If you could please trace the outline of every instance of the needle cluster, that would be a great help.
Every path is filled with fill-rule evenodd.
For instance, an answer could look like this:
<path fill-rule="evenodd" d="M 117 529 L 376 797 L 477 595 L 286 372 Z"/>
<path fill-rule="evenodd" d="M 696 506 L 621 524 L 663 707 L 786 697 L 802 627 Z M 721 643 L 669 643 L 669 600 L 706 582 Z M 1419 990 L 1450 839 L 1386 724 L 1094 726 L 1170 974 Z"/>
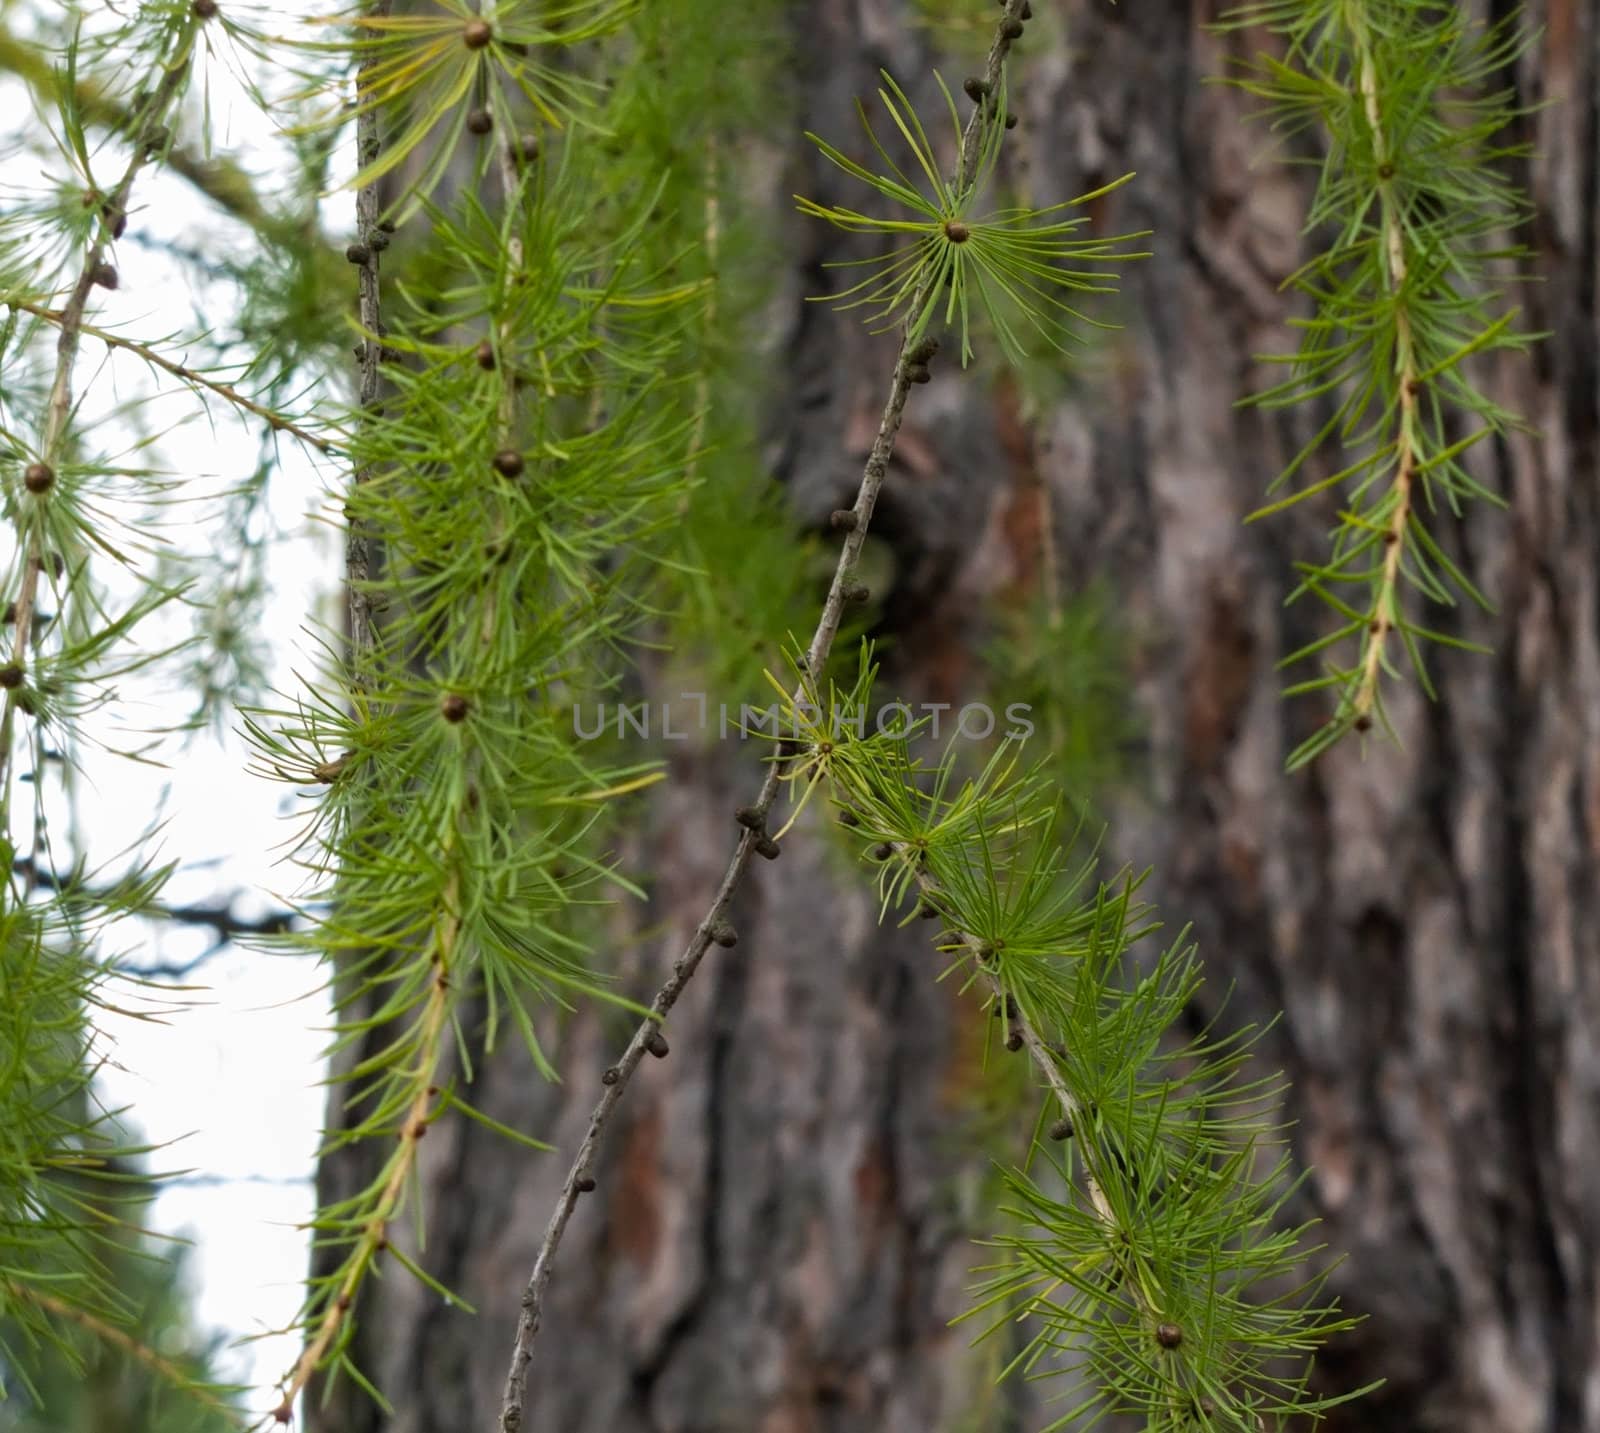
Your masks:
<path fill-rule="evenodd" d="M 1444 523 L 1479 502 L 1502 506 L 1505 500 L 1472 472 L 1473 449 L 1521 424 L 1490 397 L 1477 378 L 1495 353 L 1523 351 L 1536 336 L 1520 331 L 1502 296 L 1526 251 L 1511 238 L 1531 208 L 1508 170 L 1529 148 L 1510 134 L 1522 112 L 1506 77 L 1530 38 L 1513 15 L 1485 27 L 1456 5 L 1389 0 L 1273 0 L 1229 12 L 1225 27 L 1266 26 L 1283 38 L 1283 56 L 1259 56 L 1232 80 L 1265 103 L 1264 116 L 1285 144 L 1307 138 L 1323 147 L 1305 226 L 1317 250 L 1286 282 L 1310 300 L 1313 312 L 1292 322 L 1302 337 L 1296 352 L 1266 356 L 1289 375 L 1248 400 L 1265 408 L 1312 407 L 1320 426 L 1273 484 L 1288 492 L 1251 515 L 1257 520 L 1329 492 L 1340 505 L 1326 558 L 1301 560 L 1291 599 L 1315 597 L 1334 613 L 1335 626 L 1283 660 L 1286 666 L 1317 658 L 1323 671 L 1290 686 L 1289 693 L 1328 693 L 1335 707 L 1326 722 L 1289 756 L 1291 769 L 1313 759 L 1347 734 L 1387 725 L 1383 689 L 1408 665 L 1431 697 L 1424 653 L 1429 645 L 1484 650 L 1416 609 L 1490 603 L 1458 561 Z"/>

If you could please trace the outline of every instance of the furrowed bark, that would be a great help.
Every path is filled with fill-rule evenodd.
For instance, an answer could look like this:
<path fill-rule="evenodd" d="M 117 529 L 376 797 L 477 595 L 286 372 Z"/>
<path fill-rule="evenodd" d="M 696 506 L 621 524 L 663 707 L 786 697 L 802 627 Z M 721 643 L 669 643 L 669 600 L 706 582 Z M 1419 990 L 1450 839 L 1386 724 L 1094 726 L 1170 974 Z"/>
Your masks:
<path fill-rule="evenodd" d="M 1289 1078 L 1295 1153 L 1314 1169 L 1288 1219 L 1319 1215 L 1328 1245 L 1348 1253 L 1328 1290 L 1369 1321 L 1328 1348 L 1315 1377 L 1326 1392 L 1385 1377 L 1384 1388 L 1324 1422 L 1326 1433 L 1600 1433 L 1600 1284 L 1585 1252 L 1600 1245 L 1594 1029 L 1600 1026 L 1600 638 L 1594 553 L 1600 549 L 1600 267 L 1600 0 L 1534 0 L 1527 17 L 1542 37 L 1506 81 L 1539 110 L 1517 126 L 1538 151 L 1521 175 L 1537 205 L 1526 324 L 1553 334 L 1526 357 L 1495 360 L 1486 387 L 1540 429 L 1476 451 L 1473 471 L 1512 503 L 1440 529 L 1499 610 L 1428 614 L 1497 654 L 1441 653 L 1436 705 L 1404 683 L 1385 701 L 1404 746 L 1338 749 L 1286 780 L 1281 763 L 1322 719 L 1314 703 L 1283 703 L 1277 660 L 1325 631 L 1314 604 L 1281 605 L 1298 557 L 1321 550 L 1336 504 L 1243 524 L 1319 420 L 1232 407 L 1269 378 L 1251 354 L 1285 350 L 1293 302 L 1277 286 L 1304 258 L 1305 172 L 1267 160 L 1249 100 L 1206 80 L 1254 47 L 1200 29 L 1221 7 L 1035 0 L 1027 82 L 1012 93 L 1034 152 L 1036 199 L 1082 192 L 1129 166 L 1140 173 L 1095 216 L 1105 232 L 1153 228 L 1155 257 L 1129 269 L 1115 335 L 1102 335 L 1072 388 L 1045 398 L 1031 426 L 985 383 L 937 374 L 907 415 L 871 528 L 897 561 L 884 602 L 885 680 L 909 701 L 994 698 L 975 662 L 987 603 L 1032 590 L 1045 535 L 1058 547 L 1064 600 L 1103 581 L 1130 648 L 1134 786 L 1114 797 L 1107 863 L 1155 869 L 1141 896 L 1190 919 L 1210 976 L 1195 1015 L 1273 1025 L 1257 1053 Z M 672 1057 L 641 1069 L 611 1124 L 548 1297 L 538 1358 L 561 1373 L 530 1385 L 523 1426 L 574 1433 L 952 1433 L 969 1428 L 976 1385 L 987 1430 L 1041 1428 L 1060 1412 L 1047 1384 L 989 1384 L 958 1316 L 992 1211 L 972 1196 L 983 1164 L 959 1130 L 962 1095 L 983 1083 L 973 1020 L 936 984 L 921 931 L 880 927 L 855 870 L 796 839 L 735 894 L 736 959 L 708 961 L 676 1007 Z M 480 1433 L 498 1411 L 505 1358 L 483 1329 L 509 1325 L 560 1177 L 484 1130 L 441 1130 L 426 1152 L 434 1272 L 482 1310 L 477 1320 L 390 1285 L 368 1329 L 395 1415 L 344 1408 L 317 1427 Z M 849 503 L 880 415 L 882 355 L 853 320 L 801 302 L 847 245 L 794 220 L 770 354 L 789 380 L 770 408 L 768 451 L 805 522 Z M 742 793 L 730 746 L 683 753 L 636 839 L 659 881 L 618 962 L 627 988 L 650 998 L 639 966 L 663 925 L 686 940 L 722 870 L 715 843 Z M 925 36 L 898 2 L 809 0 L 791 13 L 807 128 L 842 133 L 881 63 L 904 75 L 926 72 Z M 480 1069 L 478 1093 L 499 1120 L 581 1141 L 593 1103 L 587 1089 L 546 1087 L 514 1051 Z M 562 1069 L 602 1068 L 620 1041 L 588 1013 L 563 1034 Z M 774 207 L 811 160 L 798 140 L 770 163 Z"/>
<path fill-rule="evenodd" d="M 764 824 L 780 785 L 781 763 L 772 761 L 752 808 L 759 822 L 744 828 L 710 905 L 650 1006 L 652 1017 L 640 1022 L 620 1059 L 605 1072 L 605 1085 L 546 1227 L 523 1297 L 499 1419 L 500 1433 L 517 1433 L 522 1423 L 528 1373 L 556 1253 L 580 1194 L 594 1187 L 595 1156 L 608 1121 L 665 1020 L 699 966 L 757 847 L 770 841 Z M 909 331 L 901 340 L 888 393 L 854 501 L 854 526 L 846 533 L 818 623 L 804 654 L 807 672 L 823 671 L 838 631 L 846 599 L 903 420 L 911 384 Z M 983 73 L 989 92 L 994 92 L 1013 40 L 1007 23 L 1020 14 L 1026 0 L 1006 0 Z M 983 102 L 974 108 L 962 135 L 956 187 L 964 190 L 974 170 Z M 926 289 L 911 302 L 911 313 L 920 311 Z M 797 702 L 805 695 L 802 685 L 792 695 Z"/>

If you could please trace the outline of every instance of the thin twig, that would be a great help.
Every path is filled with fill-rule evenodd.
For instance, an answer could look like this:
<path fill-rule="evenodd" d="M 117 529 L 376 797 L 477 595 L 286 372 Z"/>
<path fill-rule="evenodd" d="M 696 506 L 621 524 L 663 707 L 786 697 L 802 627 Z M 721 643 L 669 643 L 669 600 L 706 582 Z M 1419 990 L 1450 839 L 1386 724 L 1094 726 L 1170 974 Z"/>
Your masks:
<path fill-rule="evenodd" d="M 389 1242 L 389 1230 L 415 1171 L 419 1146 L 435 1114 L 440 1090 L 436 1077 L 450 1015 L 450 980 L 462 924 L 458 883 L 453 875 L 446 885 L 440 921 L 435 932 L 428 993 L 419 1022 L 416 1063 L 410 1074 L 414 1087 L 398 1134 L 400 1143 L 370 1217 L 345 1260 L 345 1274 L 311 1338 L 305 1346 L 271 1419 L 288 1426 L 295 1402 L 344 1330 L 361 1287 Z"/>
<path fill-rule="evenodd" d="M 130 976 L 168 977 L 190 973 L 236 935 L 282 934 L 292 929 L 296 913 L 289 910 L 275 910 L 255 919 L 234 915 L 231 900 L 217 903 L 173 906 L 154 902 L 128 909 L 125 914 L 182 925 L 208 927 L 216 933 L 220 943 L 205 955 L 180 965 L 136 966 L 118 964 L 118 973 Z M 62 875 L 41 865 L 31 857 L 20 857 L 11 864 L 12 873 L 22 877 L 32 889 L 68 895 L 85 904 L 116 906 L 120 892 L 116 886 L 92 887 L 69 875 Z"/>
<path fill-rule="evenodd" d="M 56 1317 L 74 1323 L 102 1342 L 123 1352 L 184 1394 L 242 1429 L 244 1423 L 239 1411 L 206 1386 L 185 1373 L 183 1369 L 119 1327 L 84 1309 L 24 1283 L 7 1280 L 0 1287 L 12 1299 L 28 1302 Z"/>
<path fill-rule="evenodd" d="M 983 941 L 968 932 L 952 930 L 972 954 L 988 988 L 1004 1013 L 1010 1030 L 1016 1033 L 1075 1131 L 1086 1140 L 1082 1107 L 1066 1082 L 1049 1045 L 1039 1034 L 1015 1000 L 1009 996 L 985 955 Z M 1109 1226 L 1115 1226 L 1114 1214 L 1092 1170 L 1084 1163 L 1084 1178 L 1091 1202 L 1099 1218 Z M 944 892 L 938 880 L 919 866 L 915 876 L 919 892 L 937 905 Z M 904 853 L 908 848 L 898 843 L 891 843 Z"/>
<path fill-rule="evenodd" d="M 255 190 L 246 172 L 231 160 L 204 157 L 184 145 L 174 143 L 165 156 L 164 164 L 223 210 L 273 243 L 326 245 L 326 239 L 316 230 L 314 209 L 308 217 L 310 222 L 283 218 L 270 212 Z M 9 29 L 0 24 L 0 69 L 12 73 L 40 95 L 53 96 L 60 76 L 37 44 L 17 38 Z M 86 122 L 125 135 L 137 117 L 91 78 L 80 77 L 73 92 L 73 101 Z"/>
<path fill-rule="evenodd" d="M 510 271 L 508 289 L 518 282 L 524 258 L 524 245 L 511 209 L 520 202 L 527 171 L 519 172 L 513 148 L 518 142 L 514 135 L 496 146 L 498 172 L 508 227 L 507 250 Z M 499 441 L 503 444 L 510 442 L 514 436 L 516 397 L 516 382 L 508 371 L 503 384 L 497 417 Z M 514 335 L 509 302 L 497 331 L 502 359 L 509 358 Z"/>
<path fill-rule="evenodd" d="M 1384 555 L 1358 683 L 1351 706 L 1359 729 L 1370 725 L 1377 698 L 1387 637 L 1400 620 L 1398 590 L 1405 538 L 1412 510 L 1412 489 L 1417 469 L 1418 371 L 1410 316 L 1402 300 L 1408 275 L 1402 220 L 1379 107 L 1377 73 L 1369 36 L 1359 14 L 1348 19 L 1359 55 L 1359 93 L 1372 138 L 1374 157 L 1378 165 L 1382 231 L 1388 276 L 1395 305 L 1395 367 L 1399 385 L 1396 471 L 1391 486 L 1394 506 L 1382 538 Z"/>
<path fill-rule="evenodd" d="M 366 255 L 358 267 L 358 313 L 364 336 L 359 352 L 358 404 L 364 414 L 371 414 L 379 399 L 383 330 L 381 311 L 380 257 L 389 235 L 380 225 L 380 198 L 377 180 L 361 186 L 356 197 L 357 242 Z M 373 537 L 360 517 L 352 516 L 347 534 L 346 569 L 351 670 L 356 691 L 364 692 L 368 679 L 367 663 L 375 642 L 372 593 Z M 366 170 L 379 158 L 381 144 L 377 107 L 369 105 L 358 108 L 356 136 L 358 166 Z M 368 72 L 377 61 L 373 54 L 358 69 L 356 94 L 364 92 Z M 376 19 L 388 16 L 392 0 L 372 0 L 367 13 Z M 373 476 L 370 465 L 357 466 L 351 478 L 358 488 Z"/>
<path fill-rule="evenodd" d="M 296 1399 L 341 1336 L 366 1276 L 388 1245 L 389 1228 L 415 1169 L 417 1145 L 434 1115 L 443 1080 L 440 1071 L 448 1052 L 445 1037 L 452 1018 L 451 981 L 463 925 L 459 869 L 452 869 L 445 888 L 441 921 L 436 928 L 429 993 L 420 1021 L 417 1059 L 410 1073 L 414 1085 L 407 1115 L 400 1129 L 401 1147 L 376 1202 L 373 1213 L 346 1260 L 346 1272 L 298 1362 L 273 1417 L 287 1424 Z M 370 243 L 379 221 L 376 185 L 367 185 L 358 194 L 359 241 L 369 246 L 369 258 L 361 267 L 361 313 L 368 335 L 361 353 L 361 404 L 369 409 L 379 394 L 378 356 L 382 349 L 377 272 L 378 247 Z M 367 560 L 366 535 L 353 520 L 347 554 L 351 587 L 352 645 L 356 645 L 358 582 L 357 563 Z M 515 385 L 508 374 L 497 414 L 497 439 L 503 447 L 515 442 Z M 520 196 L 523 181 L 506 146 L 501 147 L 499 172 L 508 216 Z M 376 124 L 369 111 L 357 136 L 361 163 L 368 166 L 379 156 Z M 496 625 L 496 598 L 490 590 L 480 622 L 480 644 L 491 646 Z M 506 243 L 514 283 L 523 258 L 523 243 L 510 218 L 511 232 Z M 459 811 L 450 824 L 444 859 L 447 867 L 460 858 L 452 840 L 459 827 Z M 513 336 L 508 316 L 498 332 L 505 353 Z M 386 14 L 390 0 L 377 0 L 369 14 Z M 461 798 L 462 805 L 474 799 L 470 783 Z M 370 606 L 364 615 L 370 639 Z M 366 470 L 360 470 L 355 481 L 365 481 Z"/>
<path fill-rule="evenodd" d="M 175 1388 L 238 1425 L 242 1423 L 238 1410 L 184 1373 L 180 1367 L 122 1329 L 81 1308 L 25 1284 L 7 1281 L 5 1289 L 10 1296 L 32 1303 L 46 1312 L 76 1324 L 100 1340 L 122 1351 L 168 1382 Z"/>
<path fill-rule="evenodd" d="M 187 79 L 190 36 L 184 37 L 182 54 L 166 67 L 143 113 L 129 116 L 130 123 L 143 126 L 143 132 L 128 135 L 133 150 L 121 178 L 102 206 L 100 220 L 91 239 L 76 281 L 59 316 L 56 367 L 47 402 L 38 462 L 52 479 L 65 450 L 72 407 L 72 379 L 90 291 L 103 272 L 105 249 L 111 234 L 112 215 L 124 214 L 135 179 L 157 150 L 148 140 L 151 126 L 161 122 Z M 0 721 L 0 811 L 10 807 L 6 774 L 10 756 L 14 713 L 26 661 L 44 556 L 40 525 L 28 524 L 22 568 L 22 584 L 14 608 L 15 633 L 10 664 L 20 680 L 6 686 L 3 717 Z M 36 500 L 49 501 L 48 490 Z"/>
<path fill-rule="evenodd" d="M 213 393 L 241 409 L 262 419 L 274 430 L 286 432 L 328 455 L 338 451 L 333 443 L 306 430 L 276 411 L 249 398 L 231 386 L 166 357 L 148 346 L 81 321 L 77 325 L 80 336 L 94 339 L 125 351 L 197 388 Z M 63 310 L 52 309 L 13 295 L 0 296 L 0 303 L 59 326 L 63 325 L 67 316 Z"/>
<path fill-rule="evenodd" d="M 291 1422 L 295 1402 L 344 1330 L 363 1280 L 387 1242 L 388 1227 L 415 1164 L 417 1146 L 426 1129 L 435 1092 L 433 1074 L 446 1021 L 448 977 L 461 917 L 448 909 L 455 885 L 448 885 L 443 924 L 434 932 L 434 975 L 420 1021 L 416 1084 L 400 1134 L 400 1149 L 374 1207 L 373 1214 L 344 1263 L 346 1273 L 284 1385 L 282 1398 L 270 1417 L 286 1427 Z M 365 252 L 358 266 L 358 315 L 364 338 L 357 351 L 359 422 L 370 422 L 379 397 L 383 331 L 381 315 L 380 256 L 389 236 L 380 226 L 380 198 L 376 180 L 360 187 L 356 195 L 357 242 Z M 352 513 L 346 538 L 346 570 L 351 680 L 357 700 L 366 693 L 375 634 L 371 591 L 372 539 L 362 518 Z M 381 141 L 376 107 L 358 109 L 356 128 L 357 165 L 365 170 L 379 157 Z M 352 483 L 357 488 L 371 477 L 372 467 L 360 464 L 352 470 Z M 387 16 L 391 0 L 370 0 L 368 15 Z M 361 93 L 374 58 L 369 57 L 357 71 L 356 90 Z"/>
<path fill-rule="evenodd" d="M 1063 1052 L 1043 1038 L 1014 997 L 1006 991 L 981 938 L 953 927 L 950 932 L 967 948 L 1007 1025 L 1008 1039 L 1018 1039 L 1060 1107 L 1068 1130 L 1076 1137 L 1081 1151 L 1095 1148 L 1091 1121 L 1085 1117 L 1083 1106 L 1062 1074 L 1057 1057 Z M 1095 1214 L 1110 1240 L 1118 1228 L 1118 1219 L 1087 1156 L 1080 1158 L 1084 1187 Z M 918 864 L 914 872 L 919 894 L 940 909 L 950 908 L 940 900 L 944 889 L 936 877 Z M 1143 1317 L 1153 1325 L 1160 1315 L 1136 1280 L 1129 1281 L 1130 1296 L 1139 1307 Z M 911 854 L 905 843 L 889 843 L 903 855 Z"/>
<path fill-rule="evenodd" d="M 659 1029 L 697 969 L 758 844 L 770 843 L 763 826 L 780 784 L 780 762 L 771 762 L 753 807 L 759 828 L 744 828 L 707 911 L 650 1004 L 650 1014 L 638 1026 L 619 1060 L 605 1072 L 605 1086 L 549 1219 L 524 1292 L 498 1423 L 501 1433 L 518 1433 L 523 1423 L 528 1373 L 555 1256 L 581 1192 L 593 1188 L 593 1168 L 606 1125 Z M 852 509 L 855 522 L 846 535 L 822 612 L 805 656 L 806 672 L 821 673 L 831 652 L 856 567 L 902 420 L 910 387 L 909 332 L 901 340 L 888 395 Z M 985 67 L 986 96 L 996 94 L 1014 26 L 1027 0 L 1006 0 Z M 977 138 L 988 97 L 978 102 L 963 132 L 957 168 L 957 191 L 970 185 L 978 154 Z M 909 312 L 921 312 L 925 291 L 912 302 Z M 803 684 L 793 699 L 804 699 Z"/>

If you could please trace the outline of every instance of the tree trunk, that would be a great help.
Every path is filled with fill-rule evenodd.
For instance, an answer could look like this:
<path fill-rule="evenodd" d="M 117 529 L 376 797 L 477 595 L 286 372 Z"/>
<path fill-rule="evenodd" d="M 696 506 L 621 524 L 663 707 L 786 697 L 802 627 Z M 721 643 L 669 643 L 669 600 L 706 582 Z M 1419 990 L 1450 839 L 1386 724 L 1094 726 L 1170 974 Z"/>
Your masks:
<path fill-rule="evenodd" d="M 1528 327 L 1552 331 L 1530 358 L 1500 357 L 1489 383 L 1540 431 L 1474 450 L 1510 508 L 1439 523 L 1499 612 L 1430 614 L 1431 623 L 1494 646 L 1492 658 L 1448 651 L 1432 659 L 1437 704 L 1407 685 L 1390 702 L 1403 746 L 1347 744 L 1293 777 L 1281 762 L 1324 714 L 1313 698 L 1284 703 L 1274 662 L 1324 629 L 1310 603 L 1283 607 L 1295 559 L 1319 553 L 1332 507 L 1241 525 L 1317 416 L 1273 417 L 1232 407 L 1265 379 L 1252 353 L 1283 350 L 1292 303 L 1277 288 L 1301 254 L 1302 177 L 1261 157 L 1269 140 L 1240 95 L 1204 82 L 1259 36 L 1210 37 L 1207 5 L 1037 1 L 1015 80 L 1033 189 L 1044 203 L 1138 170 L 1095 214 L 1104 232 L 1152 228 L 1155 256 L 1129 271 L 1120 319 L 1058 404 L 1024 432 L 994 353 L 917 391 L 875 531 L 895 548 L 897 580 L 884 614 L 896 641 L 882 693 L 910 700 L 978 698 L 979 598 L 1034 581 L 1041 513 L 1052 522 L 1069 590 L 1106 579 L 1134 639 L 1143 777 L 1114 804 L 1112 852 L 1155 872 L 1146 890 L 1173 927 L 1193 921 L 1215 1003 L 1231 983 L 1230 1023 L 1284 1016 L 1262 1047 L 1292 1077 L 1296 1153 L 1315 1168 L 1292 1214 L 1321 1216 L 1328 1244 L 1349 1254 L 1333 1286 L 1368 1321 L 1329 1350 L 1318 1379 L 1329 1391 L 1384 1377 L 1386 1387 L 1330 1421 L 1332 1429 L 1566 1433 L 1600 1430 L 1600 881 L 1600 489 L 1596 482 L 1600 0 L 1539 0 L 1528 17 L 1547 28 L 1515 75 L 1539 154 L 1528 169 L 1539 284 L 1522 289 Z M 880 928 L 868 879 L 805 823 L 738 897 L 739 946 L 712 954 L 670 1022 L 671 1054 L 635 1080 L 563 1248 L 533 1368 L 529 1424 L 537 1433 L 849 1433 L 1038 1427 L 1049 1421 L 1032 1390 L 994 1393 L 959 1314 L 989 1213 L 979 1188 L 984 1156 L 959 1138 L 965 1095 L 981 1082 L 982 1032 L 939 975 L 926 925 Z M 427 1267 L 478 1308 L 473 1318 L 400 1278 L 385 1280 L 360 1336 L 394 1416 L 341 1395 L 314 1428 L 486 1433 L 494 1424 L 518 1299 L 565 1166 L 456 1120 L 426 1142 Z M 791 377 L 769 452 L 805 520 L 820 522 L 853 486 L 887 380 L 891 348 L 801 297 L 833 282 L 817 265 L 842 251 L 830 231 L 796 220 L 777 342 Z M 649 991 L 704 909 L 760 770 L 748 744 L 684 751 L 631 854 L 654 883 L 625 983 Z M 854 201 L 797 137 L 801 127 L 845 138 L 880 66 L 917 78 L 933 58 L 897 0 L 817 0 L 794 7 L 802 122 L 775 191 Z M 567 1027 L 552 1089 L 510 1050 L 480 1069 L 476 1100 L 494 1117 L 573 1149 L 623 1030 L 589 1012 Z"/>

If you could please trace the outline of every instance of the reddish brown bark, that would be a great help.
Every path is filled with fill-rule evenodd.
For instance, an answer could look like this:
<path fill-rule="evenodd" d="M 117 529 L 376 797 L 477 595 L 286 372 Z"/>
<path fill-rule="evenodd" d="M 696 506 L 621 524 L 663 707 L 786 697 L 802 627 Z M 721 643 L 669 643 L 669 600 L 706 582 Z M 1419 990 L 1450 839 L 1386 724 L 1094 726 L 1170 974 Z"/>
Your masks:
<path fill-rule="evenodd" d="M 1241 525 L 1316 416 L 1271 417 L 1232 406 L 1265 376 L 1251 354 L 1284 348 L 1289 302 L 1276 287 L 1300 254 L 1301 177 L 1264 161 L 1241 96 L 1204 82 L 1225 60 L 1204 8 L 1165 1 L 1036 3 L 1018 83 L 1037 194 L 1065 197 L 1133 167 L 1140 177 L 1104 204 L 1106 229 L 1153 228 L 1155 256 L 1130 275 L 1115 335 L 1021 446 L 990 354 L 964 378 L 947 364 L 916 398 L 875 531 L 896 553 L 891 681 L 911 700 L 973 691 L 980 597 L 1033 577 L 1042 483 L 1069 591 L 1104 576 L 1135 639 L 1142 778 L 1114 809 L 1113 851 L 1156 872 L 1147 891 L 1174 924 L 1193 920 L 1217 993 L 1233 983 L 1232 1019 L 1282 1018 L 1265 1049 L 1293 1077 L 1297 1153 L 1316 1166 L 1300 1205 L 1349 1256 L 1334 1284 L 1368 1322 L 1323 1361 L 1329 1389 L 1383 1377 L 1387 1388 L 1335 1422 L 1338 1430 L 1578 1433 L 1600 1431 L 1600 681 L 1600 488 L 1596 474 L 1600 0 L 1549 0 L 1530 9 L 1548 28 L 1514 76 L 1525 100 L 1552 102 L 1530 120 L 1538 284 L 1523 291 L 1530 326 L 1552 331 L 1530 359 L 1501 358 L 1488 381 L 1540 431 L 1480 449 L 1479 473 L 1511 506 L 1440 524 L 1499 612 L 1434 614 L 1436 624 L 1494 646 L 1495 656 L 1438 655 L 1436 705 L 1409 688 L 1391 698 L 1403 746 L 1345 747 L 1292 778 L 1281 761 L 1322 715 L 1313 701 L 1284 705 L 1275 661 L 1321 630 L 1319 611 L 1282 605 L 1294 558 L 1320 551 L 1330 509 Z M 881 930 L 863 877 L 799 832 L 740 898 L 738 948 L 714 955 L 673 1018 L 672 1055 L 639 1080 L 563 1252 L 534 1368 L 533 1428 L 571 1433 L 957 1430 L 984 1380 L 955 1316 L 986 1213 L 973 1194 L 979 1157 L 951 1137 L 971 1044 L 920 928 Z M 363 1325 L 370 1362 L 398 1411 L 387 1423 L 342 1399 L 316 1426 L 485 1433 L 493 1424 L 517 1299 L 562 1172 L 469 1124 L 428 1140 L 429 1266 L 479 1308 L 474 1319 L 393 1278 Z M 804 517 L 819 524 L 855 480 L 860 413 L 881 402 L 890 350 L 810 305 L 834 236 L 796 221 L 784 299 L 794 407 L 772 415 L 774 463 Z M 697 918 L 733 838 L 732 810 L 760 781 L 753 752 L 724 748 L 683 759 L 633 852 L 655 880 L 631 977 L 643 991 Z M 805 127 L 845 135 L 876 65 L 922 75 L 929 56 L 891 0 L 796 4 Z M 546 1088 L 514 1054 L 487 1063 L 477 1096 L 493 1116 L 571 1147 L 622 1032 L 583 1015 L 561 1041 L 562 1089 Z M 984 1403 L 979 1428 L 1040 1426 L 1030 1394 Z M 779 191 L 841 192 L 798 142 Z"/>

